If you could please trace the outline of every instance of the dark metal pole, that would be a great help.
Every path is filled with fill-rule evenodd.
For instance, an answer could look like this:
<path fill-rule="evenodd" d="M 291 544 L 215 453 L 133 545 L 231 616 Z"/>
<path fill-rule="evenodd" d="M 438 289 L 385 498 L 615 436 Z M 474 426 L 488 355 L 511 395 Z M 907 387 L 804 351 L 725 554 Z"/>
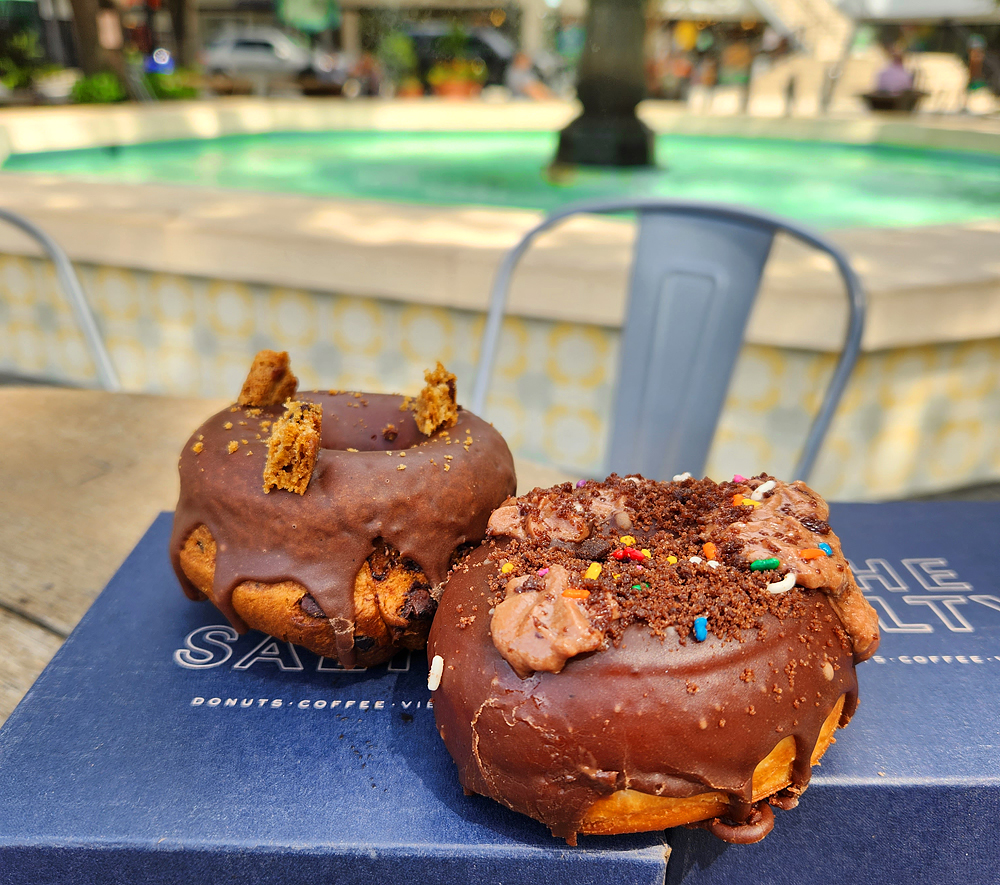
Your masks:
<path fill-rule="evenodd" d="M 635 166 L 652 165 L 654 161 L 654 143 L 652 131 L 636 117 L 635 107 L 645 96 L 644 44 L 646 0 L 590 0 L 586 25 L 586 38 L 578 71 L 577 94 L 583 106 L 583 113 L 561 132 L 555 163 L 616 166 Z"/>

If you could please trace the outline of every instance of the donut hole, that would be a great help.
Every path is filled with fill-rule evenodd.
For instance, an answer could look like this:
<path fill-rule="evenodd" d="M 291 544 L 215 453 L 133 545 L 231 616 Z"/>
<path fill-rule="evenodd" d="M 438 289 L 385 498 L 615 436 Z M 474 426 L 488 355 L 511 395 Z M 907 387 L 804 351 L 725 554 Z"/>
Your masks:
<path fill-rule="evenodd" d="M 429 439 L 419 431 L 412 413 L 367 406 L 355 420 L 344 420 L 340 411 L 328 414 L 328 406 L 324 405 L 324 419 L 322 423 L 320 438 L 320 448 L 329 450 L 367 452 L 402 451 L 412 448 Z"/>

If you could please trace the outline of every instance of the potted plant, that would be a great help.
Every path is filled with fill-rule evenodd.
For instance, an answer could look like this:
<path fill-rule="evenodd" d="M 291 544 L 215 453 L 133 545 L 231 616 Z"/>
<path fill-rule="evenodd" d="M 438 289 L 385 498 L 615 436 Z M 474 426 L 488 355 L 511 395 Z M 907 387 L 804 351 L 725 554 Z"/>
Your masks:
<path fill-rule="evenodd" d="M 480 93 L 487 76 L 486 66 L 482 59 L 470 56 L 468 50 L 468 35 L 457 23 L 450 31 L 438 40 L 435 49 L 436 60 L 427 72 L 427 82 L 434 94 L 445 97 L 462 98 L 474 97 Z"/>
<path fill-rule="evenodd" d="M 486 67 L 482 60 L 477 58 L 473 59 L 456 58 L 449 61 L 441 61 L 434 64 L 428 72 L 428 82 L 435 95 L 454 98 L 469 98 L 479 95 L 487 74 Z"/>

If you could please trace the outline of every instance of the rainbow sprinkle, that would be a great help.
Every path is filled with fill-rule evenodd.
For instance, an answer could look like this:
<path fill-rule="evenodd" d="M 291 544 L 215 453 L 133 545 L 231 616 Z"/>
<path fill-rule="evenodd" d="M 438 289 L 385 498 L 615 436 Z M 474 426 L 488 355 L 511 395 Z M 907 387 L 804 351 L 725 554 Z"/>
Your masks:
<path fill-rule="evenodd" d="M 695 617 L 694 624 L 694 629 L 695 639 L 699 642 L 704 642 L 707 638 L 707 618 L 703 616 Z"/>
<path fill-rule="evenodd" d="M 829 544 L 825 543 L 820 543 L 816 546 L 825 553 L 828 557 L 833 556 L 833 552 L 832 548 Z"/>
<path fill-rule="evenodd" d="M 627 559 L 637 562 L 642 562 L 648 557 L 646 552 L 637 550 L 632 547 L 623 547 L 612 552 L 611 555 L 615 560 L 621 561 Z"/>
<path fill-rule="evenodd" d="M 797 576 L 795 572 L 791 571 L 785 574 L 783 579 L 777 582 L 772 582 L 767 585 L 767 592 L 774 594 L 784 593 L 792 589 L 796 584 Z"/>
<path fill-rule="evenodd" d="M 826 553 L 822 549 L 816 548 L 807 548 L 799 551 L 798 556 L 804 560 L 809 560 L 826 557 Z"/>

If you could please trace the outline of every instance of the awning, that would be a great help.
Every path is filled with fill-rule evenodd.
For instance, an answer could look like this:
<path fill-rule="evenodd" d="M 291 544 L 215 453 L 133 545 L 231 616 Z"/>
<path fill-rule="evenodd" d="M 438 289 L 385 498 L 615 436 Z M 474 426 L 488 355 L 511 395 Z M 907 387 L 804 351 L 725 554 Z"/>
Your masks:
<path fill-rule="evenodd" d="M 1000 10 L 994 0 L 838 0 L 838 4 L 842 10 L 853 18 L 864 20 L 909 21 L 929 21 L 954 20 L 987 22 L 992 21 L 1000 22 Z"/>

